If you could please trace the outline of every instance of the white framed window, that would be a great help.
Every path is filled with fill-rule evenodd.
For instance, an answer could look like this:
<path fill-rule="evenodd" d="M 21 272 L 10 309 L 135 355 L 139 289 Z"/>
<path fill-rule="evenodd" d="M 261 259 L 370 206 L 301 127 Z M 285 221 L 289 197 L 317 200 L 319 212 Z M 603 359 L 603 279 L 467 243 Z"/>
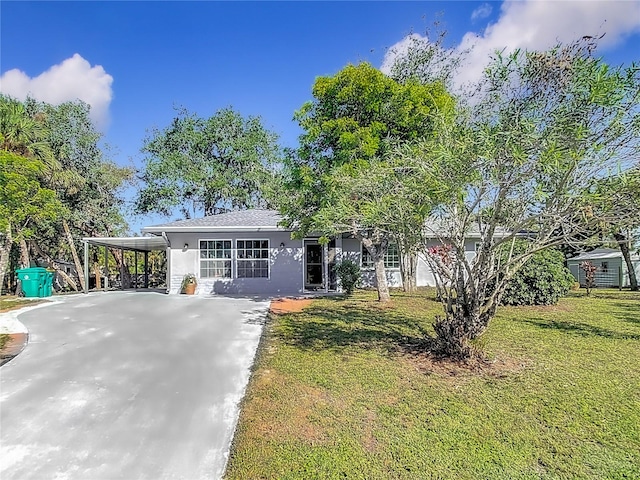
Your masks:
<path fill-rule="evenodd" d="M 215 239 L 211 240 L 199 240 L 200 258 L 200 278 L 231 278 L 232 274 L 232 244 L 231 240 L 226 240 Z"/>
<path fill-rule="evenodd" d="M 387 251 L 384 257 L 384 263 L 386 269 L 400 269 L 400 256 L 398 248 L 396 244 L 389 244 Z M 369 269 L 373 269 L 374 265 L 370 255 L 368 251 L 365 246 L 361 243 L 361 264 L 362 268 Z"/>
<path fill-rule="evenodd" d="M 269 278 L 269 240 L 265 239 L 248 239 L 246 240 L 236 240 L 236 278 Z"/>

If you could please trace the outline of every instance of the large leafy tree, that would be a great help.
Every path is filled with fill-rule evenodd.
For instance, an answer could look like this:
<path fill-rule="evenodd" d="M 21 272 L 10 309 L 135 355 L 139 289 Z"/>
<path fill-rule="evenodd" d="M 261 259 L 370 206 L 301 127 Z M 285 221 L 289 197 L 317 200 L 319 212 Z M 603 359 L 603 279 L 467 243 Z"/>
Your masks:
<path fill-rule="evenodd" d="M 301 136 L 299 149 L 288 158 L 286 173 L 287 197 L 281 208 L 288 224 L 295 227 L 300 236 L 316 231 L 327 237 L 349 233 L 362 242 L 369 252 L 375 267 L 379 300 L 385 302 L 389 300 L 384 264 L 384 256 L 390 243 L 403 232 L 398 223 L 411 220 L 418 230 L 429 210 L 428 195 L 424 196 L 425 189 L 435 190 L 432 176 L 423 176 L 421 170 L 403 162 L 404 155 L 396 155 L 392 147 L 398 143 L 409 144 L 434 133 L 433 117 L 437 112 L 444 117 L 453 109 L 453 101 L 440 82 L 424 85 L 410 80 L 402 84 L 388 77 L 367 63 L 356 65 L 349 65 L 333 76 L 317 78 L 313 88 L 314 100 L 306 103 L 294 116 L 305 131 Z M 412 185 L 422 183 L 423 190 L 411 189 Z M 421 194 L 421 201 L 413 201 Z"/>
<path fill-rule="evenodd" d="M 478 89 L 479 95 L 465 106 L 461 99 L 457 121 L 451 124 L 444 122 L 438 136 L 424 142 L 419 159 L 427 165 L 434 161 L 449 168 L 441 176 L 462 187 L 461 195 L 453 195 L 437 209 L 438 219 L 431 232 L 440 238 L 441 246 L 430 248 L 428 258 L 439 279 L 438 291 L 444 307 L 444 315 L 437 318 L 435 324 L 439 347 L 445 354 L 466 356 L 470 353 L 470 341 L 483 333 L 494 316 L 506 285 L 513 276 L 536 252 L 576 238 L 584 238 L 594 231 L 599 219 L 588 206 L 596 202 L 599 192 L 589 188 L 594 180 L 628 168 L 638 158 L 640 131 L 640 71 L 636 66 L 612 68 L 593 55 L 594 45 L 583 40 L 570 45 L 563 45 L 546 52 L 517 51 L 507 56 L 497 54 Z M 474 228 L 482 236 L 476 255 L 472 257 L 465 254 L 465 237 Z M 527 239 L 524 250 L 515 250 L 514 245 L 519 236 Z"/>
<path fill-rule="evenodd" d="M 46 173 L 47 167 L 40 159 L 25 157 L 4 149 L 0 149 L 0 233 L 0 288 L 2 287 L 9 262 L 9 256 L 13 242 L 17 240 L 25 240 L 34 236 L 40 223 L 58 219 L 64 212 L 64 207 L 57 197 L 55 191 L 42 186 L 41 179 Z"/>
<path fill-rule="evenodd" d="M 201 213 L 208 215 L 239 209 L 270 206 L 267 193 L 275 176 L 275 168 L 279 161 L 279 149 L 276 135 L 264 128 L 259 117 L 245 117 L 230 108 L 224 108 L 208 118 L 202 118 L 185 110 L 181 111 L 168 128 L 153 130 L 144 143 L 143 151 L 146 155 L 144 170 L 141 177 L 144 185 L 140 191 L 136 203 L 136 210 L 140 213 L 154 212 L 168 215 L 179 206 L 186 218 Z"/>
<path fill-rule="evenodd" d="M 59 167 L 50 174 L 45 183 L 47 187 L 54 190 L 61 202 L 65 205 L 67 214 L 55 221 L 41 222 L 37 237 L 32 238 L 30 245 L 37 255 L 48 259 L 51 264 L 56 258 L 72 258 L 79 273 L 83 269 L 78 255 L 79 239 L 83 236 L 104 236 L 126 233 L 127 227 L 122 214 L 123 202 L 120 190 L 134 176 L 131 168 L 119 166 L 105 156 L 105 151 L 99 144 L 102 136 L 90 120 L 90 107 L 81 101 L 67 102 L 55 106 L 29 99 L 25 103 L 26 109 L 35 117 L 40 119 L 46 131 L 45 139 Z M 119 267 L 126 261 L 118 250 L 112 252 Z M 79 274 L 77 279 L 83 288 L 84 279 Z M 72 287 L 76 281 L 70 281 Z"/>
<path fill-rule="evenodd" d="M 12 153 L 23 159 L 35 160 L 39 162 L 38 169 L 41 181 L 45 179 L 45 173 L 50 176 L 61 168 L 56 160 L 46 139 L 48 133 L 41 119 L 26 109 L 23 103 L 4 95 L 0 95 L 0 147 L 3 151 Z M 4 243 L 10 247 L 15 240 L 19 243 L 20 251 L 20 263 L 22 267 L 28 267 L 30 263 L 29 256 L 29 251 L 26 240 L 28 235 L 21 232 L 22 224 L 8 221 L 3 232 Z"/>

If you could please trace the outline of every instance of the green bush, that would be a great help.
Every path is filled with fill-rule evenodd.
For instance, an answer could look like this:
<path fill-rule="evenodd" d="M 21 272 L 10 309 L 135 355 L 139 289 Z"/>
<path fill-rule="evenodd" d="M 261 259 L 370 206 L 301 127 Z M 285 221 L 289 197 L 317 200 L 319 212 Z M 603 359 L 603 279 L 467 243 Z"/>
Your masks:
<path fill-rule="evenodd" d="M 351 295 L 361 279 L 361 271 L 358 264 L 351 260 L 344 260 L 337 265 L 335 270 L 344 291 L 347 295 Z"/>
<path fill-rule="evenodd" d="M 576 280 L 571 273 L 564 265 L 564 256 L 558 249 L 547 249 L 537 253 L 521 268 L 509 282 L 502 298 L 502 305 L 549 305 L 556 304 L 560 298 L 566 295 Z"/>

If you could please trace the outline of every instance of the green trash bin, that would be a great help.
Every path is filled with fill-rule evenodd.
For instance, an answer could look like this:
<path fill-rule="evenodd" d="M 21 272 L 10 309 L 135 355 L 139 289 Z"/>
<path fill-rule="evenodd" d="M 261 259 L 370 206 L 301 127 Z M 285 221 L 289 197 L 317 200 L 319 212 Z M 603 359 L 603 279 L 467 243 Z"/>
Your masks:
<path fill-rule="evenodd" d="M 15 270 L 21 283 L 21 287 L 25 297 L 45 297 L 45 286 L 47 274 L 48 273 L 46 269 L 41 267 L 37 267 L 33 268 L 28 268 Z"/>
<path fill-rule="evenodd" d="M 52 296 L 53 291 L 53 287 L 52 287 L 55 274 L 55 272 L 53 271 L 47 270 L 45 279 L 44 290 L 44 297 Z"/>

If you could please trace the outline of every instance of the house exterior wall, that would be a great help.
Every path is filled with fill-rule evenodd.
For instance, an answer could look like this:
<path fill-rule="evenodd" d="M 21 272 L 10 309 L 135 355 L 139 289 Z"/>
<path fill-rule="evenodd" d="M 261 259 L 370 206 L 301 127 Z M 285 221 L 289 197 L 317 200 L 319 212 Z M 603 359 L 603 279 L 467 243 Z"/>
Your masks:
<path fill-rule="evenodd" d="M 170 276 L 168 285 L 169 293 L 179 293 L 183 275 L 194 272 L 198 280 L 197 294 L 255 294 L 278 295 L 293 294 L 302 292 L 303 273 L 302 275 L 303 256 L 302 241 L 292 240 L 289 232 L 232 232 L 228 233 L 167 233 L 170 244 Z M 237 278 L 236 240 L 269 240 L 269 278 Z M 232 278 L 200 278 L 200 253 L 199 244 L 200 240 L 230 240 L 232 249 Z M 286 247 L 279 247 L 283 242 Z M 188 243 L 188 249 L 183 247 Z"/>
<path fill-rule="evenodd" d="M 424 255 L 418 255 L 418 263 L 416 273 L 416 282 L 417 286 L 435 286 L 435 278 L 432 270 L 426 260 Z M 361 241 L 351 238 L 343 238 L 343 258 L 348 258 L 361 265 Z M 400 269 L 386 269 L 387 279 L 389 287 L 402 287 L 402 277 Z M 362 280 L 362 287 L 369 288 L 375 287 L 375 271 L 371 268 L 361 268 Z M 471 237 L 465 240 L 465 254 L 470 261 L 475 255 L 475 250 L 476 244 L 481 239 Z M 430 239 L 427 244 L 427 248 L 434 246 L 442 245 L 440 241 L 436 239 Z"/>
<path fill-rule="evenodd" d="M 289 232 L 248 232 L 208 233 L 166 233 L 170 244 L 168 251 L 168 268 L 167 283 L 169 293 L 179 293 L 183 277 L 186 273 L 194 273 L 198 280 L 197 294 L 225 294 L 284 295 L 304 292 L 304 252 L 302 240 L 292 240 Z M 238 278 L 236 240 L 269 240 L 269 278 Z M 202 278 L 200 268 L 200 240 L 230 240 L 232 249 L 232 278 Z M 336 242 L 337 260 L 349 259 L 361 265 L 361 241 L 351 238 L 343 238 Z M 417 269 L 417 286 L 435 286 L 434 275 L 423 255 L 419 255 Z M 387 269 L 387 279 L 389 287 L 402 287 L 402 278 L 400 268 Z M 367 288 L 375 287 L 375 269 L 361 267 L 362 285 Z M 478 239 L 470 238 L 465 242 L 466 254 L 470 260 L 475 254 L 475 245 Z M 435 246 L 441 244 L 436 240 L 431 240 L 427 246 Z M 284 248 L 280 247 L 281 243 L 285 244 Z"/>

